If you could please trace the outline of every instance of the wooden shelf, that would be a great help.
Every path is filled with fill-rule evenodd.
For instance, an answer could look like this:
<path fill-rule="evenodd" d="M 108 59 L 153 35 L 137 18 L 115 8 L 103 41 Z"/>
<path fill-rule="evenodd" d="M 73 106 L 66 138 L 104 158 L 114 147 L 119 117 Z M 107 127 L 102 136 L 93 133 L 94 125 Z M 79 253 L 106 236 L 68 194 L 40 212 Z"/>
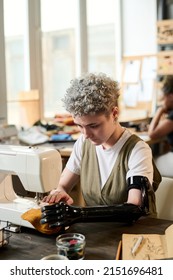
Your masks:
<path fill-rule="evenodd" d="M 157 42 L 158 46 L 157 61 L 157 70 L 158 80 L 156 84 L 157 90 L 157 106 L 158 106 L 163 103 L 162 102 L 161 98 L 162 94 L 162 83 L 159 76 L 173 75 L 173 22 L 172 18 L 167 20 L 161 20 L 157 22 Z M 163 49 L 162 50 L 162 51 L 159 50 Z"/>
<path fill-rule="evenodd" d="M 158 52 L 158 56 L 157 54 L 158 60 L 158 67 L 157 71 L 158 75 L 172 75 L 173 73 L 173 50 L 171 51 L 164 51 Z"/>
<path fill-rule="evenodd" d="M 157 43 L 160 44 L 167 44 L 165 45 L 173 44 L 173 20 L 162 20 L 157 22 Z"/>

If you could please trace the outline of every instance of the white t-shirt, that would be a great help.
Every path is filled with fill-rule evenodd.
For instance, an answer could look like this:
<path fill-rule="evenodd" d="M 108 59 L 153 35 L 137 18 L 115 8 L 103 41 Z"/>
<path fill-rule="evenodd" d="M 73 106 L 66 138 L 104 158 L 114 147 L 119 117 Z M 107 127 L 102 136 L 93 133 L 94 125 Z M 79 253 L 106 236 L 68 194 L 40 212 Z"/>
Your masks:
<path fill-rule="evenodd" d="M 143 141 L 139 141 L 134 147 L 129 158 L 128 165 L 129 169 L 126 175 L 126 179 L 133 176 L 146 176 L 152 185 L 153 179 L 152 152 L 148 144 Z M 115 145 L 108 149 L 103 149 L 102 145 L 96 145 L 96 152 L 98 160 L 101 181 L 100 184 L 101 188 L 104 186 L 111 172 L 119 153 L 121 148 L 131 135 L 131 132 L 126 128 L 119 140 L 115 144 Z M 82 146 L 85 139 L 82 134 L 75 143 L 70 157 L 66 165 L 69 170 L 74 173 L 80 175 L 81 160 L 82 154 Z"/>

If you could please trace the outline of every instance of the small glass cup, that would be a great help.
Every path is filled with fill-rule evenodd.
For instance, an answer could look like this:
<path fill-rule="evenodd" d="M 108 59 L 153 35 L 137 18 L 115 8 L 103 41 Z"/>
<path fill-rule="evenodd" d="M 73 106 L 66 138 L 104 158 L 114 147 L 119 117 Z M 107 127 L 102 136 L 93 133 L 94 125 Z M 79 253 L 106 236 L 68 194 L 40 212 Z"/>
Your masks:
<path fill-rule="evenodd" d="M 53 255 L 49 255 L 42 258 L 41 260 L 68 260 L 68 258 L 64 256 L 56 254 L 51 254 Z"/>
<path fill-rule="evenodd" d="M 85 236 L 79 233 L 67 233 L 59 235 L 56 239 L 57 253 L 59 255 L 67 256 L 66 257 L 70 260 L 80 260 L 84 259 L 85 251 L 85 246 L 86 242 L 85 240 Z"/>

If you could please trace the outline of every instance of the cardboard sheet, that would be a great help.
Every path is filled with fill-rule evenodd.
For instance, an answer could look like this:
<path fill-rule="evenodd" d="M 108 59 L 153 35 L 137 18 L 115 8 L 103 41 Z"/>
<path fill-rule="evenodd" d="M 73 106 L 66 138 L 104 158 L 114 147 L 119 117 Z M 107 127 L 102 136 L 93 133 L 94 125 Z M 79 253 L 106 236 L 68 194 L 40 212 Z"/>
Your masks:
<path fill-rule="evenodd" d="M 173 258 L 173 224 L 166 229 L 165 234 L 161 235 L 157 234 L 125 234 L 125 232 L 122 236 L 122 259 L 125 260 L 147 260 L 151 259 L 155 260 L 158 259 Z"/>

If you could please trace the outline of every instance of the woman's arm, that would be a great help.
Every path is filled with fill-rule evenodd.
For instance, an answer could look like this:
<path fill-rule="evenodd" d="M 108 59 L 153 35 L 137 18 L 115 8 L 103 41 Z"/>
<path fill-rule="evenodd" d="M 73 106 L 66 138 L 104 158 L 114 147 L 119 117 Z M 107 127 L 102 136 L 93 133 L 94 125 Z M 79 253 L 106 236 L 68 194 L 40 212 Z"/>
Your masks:
<path fill-rule="evenodd" d="M 129 190 L 128 195 L 127 203 L 133 204 L 137 206 L 141 206 L 142 202 L 142 199 L 141 190 L 133 188 L 134 189 Z"/>
<path fill-rule="evenodd" d="M 159 108 L 158 109 L 149 126 L 148 133 L 151 139 L 154 139 L 167 136 L 172 130 L 173 132 L 173 121 L 164 117 L 167 112 L 166 108 L 163 106 Z"/>
<path fill-rule="evenodd" d="M 69 194 L 73 187 L 79 182 L 80 176 L 80 170 L 81 154 L 83 142 L 83 138 L 84 137 L 80 136 L 73 146 L 73 150 L 61 175 L 57 188 L 51 191 L 49 195 L 44 197 L 43 202 L 52 203 L 56 203 L 60 201 L 63 201 L 69 205 L 73 203 L 73 199 L 69 196 Z"/>
<path fill-rule="evenodd" d="M 80 176 L 72 172 L 66 168 L 65 168 L 62 173 L 60 179 L 57 189 L 52 190 L 49 195 L 44 197 L 43 200 L 43 202 L 52 203 L 56 203 L 60 201 L 63 201 L 69 205 L 73 203 L 73 200 L 68 193 L 70 192 L 74 185 L 78 183 L 79 181 Z"/>

